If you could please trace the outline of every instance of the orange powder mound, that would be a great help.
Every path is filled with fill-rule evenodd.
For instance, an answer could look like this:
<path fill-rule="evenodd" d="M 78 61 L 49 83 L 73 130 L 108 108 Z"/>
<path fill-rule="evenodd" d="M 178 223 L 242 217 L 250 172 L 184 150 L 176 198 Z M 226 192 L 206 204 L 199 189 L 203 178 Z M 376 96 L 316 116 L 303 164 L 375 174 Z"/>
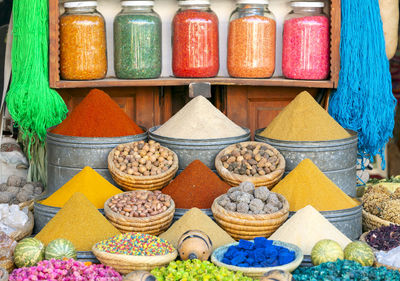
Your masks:
<path fill-rule="evenodd" d="M 290 207 L 290 211 L 297 211 L 309 205 L 310 205 L 319 211 L 328 211 L 352 208 L 358 206 L 359 204 L 345 193 L 326 176 L 319 169 L 310 159 L 305 159 L 271 190 L 271 191 L 281 194 L 288 200 Z"/>
<path fill-rule="evenodd" d="M 89 93 L 73 111 L 69 113 L 68 117 L 51 132 L 51 133 L 69 136 L 84 137 L 116 137 L 140 134 L 144 131 L 132 120 L 129 117 L 109 95 L 102 91 L 97 89 L 93 89 Z"/>

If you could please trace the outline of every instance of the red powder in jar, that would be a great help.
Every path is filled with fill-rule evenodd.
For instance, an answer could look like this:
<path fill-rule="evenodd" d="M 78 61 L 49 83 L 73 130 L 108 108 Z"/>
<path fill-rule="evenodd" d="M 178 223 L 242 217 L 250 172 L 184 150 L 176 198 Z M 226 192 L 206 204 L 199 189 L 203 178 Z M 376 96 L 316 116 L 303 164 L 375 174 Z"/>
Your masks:
<path fill-rule="evenodd" d="M 309 16 L 307 17 L 295 18 L 288 20 L 284 23 L 282 61 L 282 65 L 283 75 L 287 78 L 294 79 L 317 80 L 322 80 L 327 78 L 329 74 L 330 61 L 330 39 L 329 18 L 322 16 Z"/>
<path fill-rule="evenodd" d="M 213 77 L 217 75 L 219 70 L 218 19 L 216 15 L 212 12 L 206 12 L 197 10 L 189 9 L 176 14 L 173 20 L 173 41 L 172 66 L 174 75 L 178 77 Z"/>

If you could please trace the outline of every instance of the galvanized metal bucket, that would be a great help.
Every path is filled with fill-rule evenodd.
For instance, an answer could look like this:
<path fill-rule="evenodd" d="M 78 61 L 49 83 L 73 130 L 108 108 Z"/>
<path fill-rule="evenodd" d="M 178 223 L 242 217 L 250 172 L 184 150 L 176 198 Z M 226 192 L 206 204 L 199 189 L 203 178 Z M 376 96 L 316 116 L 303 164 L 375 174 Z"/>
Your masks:
<path fill-rule="evenodd" d="M 34 227 L 33 234 L 36 234 L 40 232 L 44 227 L 58 212 L 61 208 L 48 206 L 46 205 L 41 204 L 37 201 L 35 201 L 34 204 Z M 99 209 L 99 212 L 103 214 L 105 217 L 104 209 Z"/>
<path fill-rule="evenodd" d="M 321 211 L 320 213 L 331 223 L 339 230 L 351 240 L 358 240 L 362 233 L 362 204 L 357 206 L 349 209 L 338 210 L 332 211 Z M 293 216 L 296 212 L 289 212 L 289 218 Z"/>
<path fill-rule="evenodd" d="M 356 173 L 357 151 L 357 134 L 352 131 L 348 131 L 353 135 L 349 138 L 329 141 L 286 141 L 267 138 L 259 135 L 265 128 L 256 131 L 255 140 L 269 144 L 276 148 L 284 157 L 286 161 L 286 167 L 284 176 L 294 169 L 301 161 L 307 158 L 313 161 L 325 175 L 329 178 L 348 195 L 352 197 L 356 197 Z"/>
<path fill-rule="evenodd" d="M 175 211 L 173 219 L 173 223 L 174 222 L 180 219 L 184 214 L 190 210 L 191 209 L 182 209 L 176 208 Z M 213 220 L 214 220 L 212 211 L 210 210 L 212 209 L 200 209 L 201 211 Z"/>
<path fill-rule="evenodd" d="M 56 191 L 86 166 L 90 166 L 97 172 L 113 184 L 115 183 L 109 173 L 107 159 L 109 152 L 119 144 L 143 140 L 147 140 L 147 133 L 145 128 L 141 128 L 146 132 L 142 134 L 130 136 L 106 138 L 98 138 L 76 137 L 54 134 L 49 131 L 47 134 L 47 194 L 50 195 Z"/>
<path fill-rule="evenodd" d="M 174 151 L 178 155 L 179 163 L 179 168 L 178 173 L 185 169 L 191 162 L 197 159 L 203 162 L 208 167 L 216 173 L 215 162 L 215 157 L 220 151 L 228 146 L 233 144 L 250 140 L 250 130 L 246 128 L 242 128 L 247 132 L 240 136 L 227 138 L 194 140 L 188 139 L 178 139 L 161 136 L 154 133 L 160 126 L 149 128 L 149 138 L 158 142 L 162 145 Z"/>

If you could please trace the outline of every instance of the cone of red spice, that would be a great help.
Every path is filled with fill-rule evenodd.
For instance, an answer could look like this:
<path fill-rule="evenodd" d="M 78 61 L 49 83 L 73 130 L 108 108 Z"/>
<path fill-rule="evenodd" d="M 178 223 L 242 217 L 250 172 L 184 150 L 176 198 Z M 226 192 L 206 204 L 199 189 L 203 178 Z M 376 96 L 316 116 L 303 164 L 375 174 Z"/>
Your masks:
<path fill-rule="evenodd" d="M 84 137 L 117 137 L 141 134 L 143 131 L 119 106 L 115 101 L 111 99 L 109 95 L 102 91 L 97 89 L 93 89 L 89 93 L 73 111 L 69 113 L 68 117 L 51 132 L 51 133 L 69 136 Z"/>
<path fill-rule="evenodd" d="M 228 184 L 223 181 L 204 164 L 200 160 L 196 160 L 191 163 L 167 186 L 162 191 L 163 193 L 171 196 L 175 203 L 176 208 L 189 209 L 195 207 L 201 209 L 206 209 L 210 208 L 215 198 L 227 192 L 230 187 Z"/>

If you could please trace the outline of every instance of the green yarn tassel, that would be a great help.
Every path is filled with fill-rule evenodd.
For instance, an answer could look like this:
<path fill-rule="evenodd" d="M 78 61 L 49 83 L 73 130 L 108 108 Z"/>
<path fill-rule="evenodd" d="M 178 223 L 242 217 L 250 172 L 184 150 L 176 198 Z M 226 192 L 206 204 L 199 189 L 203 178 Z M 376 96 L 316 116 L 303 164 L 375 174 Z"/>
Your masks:
<path fill-rule="evenodd" d="M 46 137 L 46 129 L 52 126 L 59 124 L 65 118 L 67 111 L 66 105 L 58 93 L 49 87 L 48 72 L 48 0 L 15 0 L 13 3 L 13 32 L 12 55 L 12 79 L 10 89 L 7 95 L 6 100 L 8 109 L 13 119 L 29 140 L 28 149 L 28 157 L 31 158 L 31 151 L 30 147 L 32 143 L 38 140 L 43 144 Z"/>

